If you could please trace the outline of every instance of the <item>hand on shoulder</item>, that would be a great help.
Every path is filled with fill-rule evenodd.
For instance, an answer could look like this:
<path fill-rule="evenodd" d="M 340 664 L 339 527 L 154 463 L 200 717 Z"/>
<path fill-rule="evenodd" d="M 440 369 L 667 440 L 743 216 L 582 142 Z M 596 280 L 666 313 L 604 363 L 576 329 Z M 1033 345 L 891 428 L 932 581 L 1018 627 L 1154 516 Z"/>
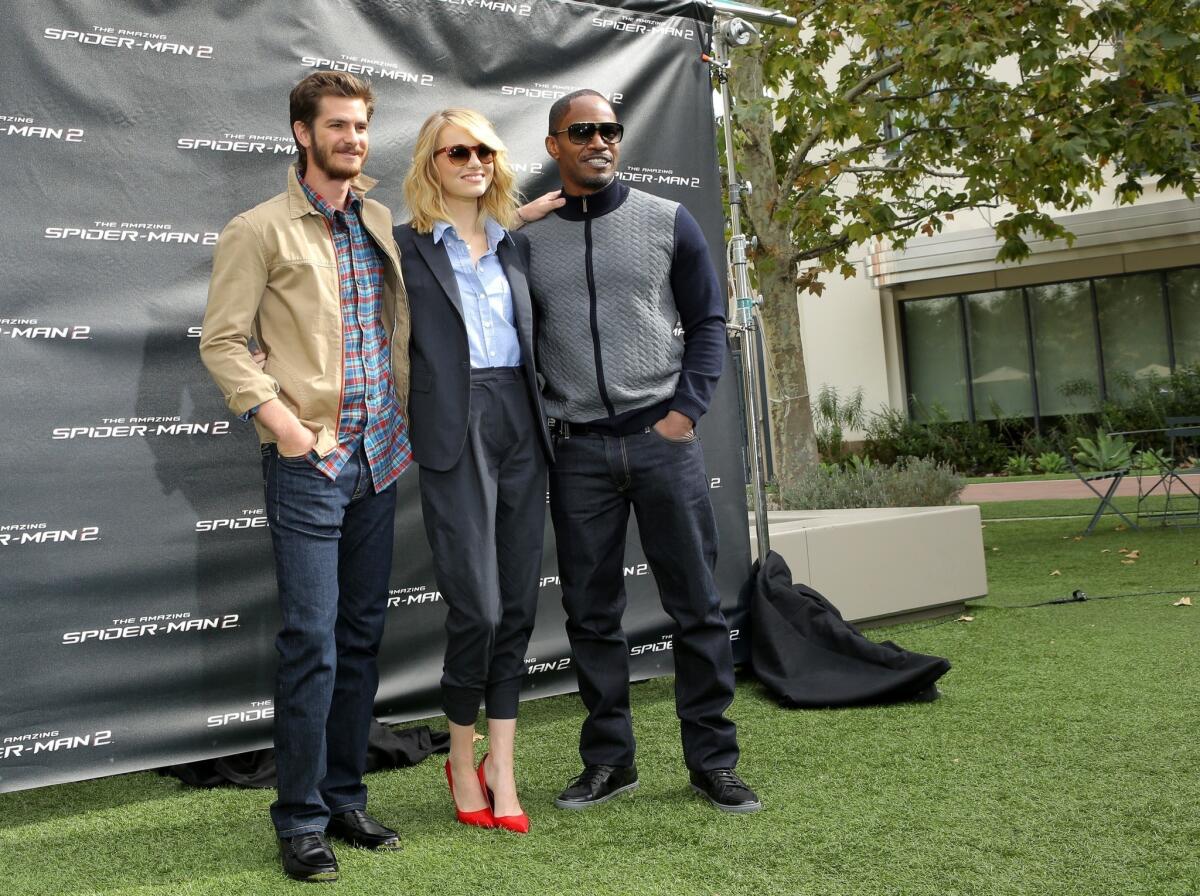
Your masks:
<path fill-rule="evenodd" d="M 547 193 L 518 208 L 517 214 L 522 224 L 531 223 L 544 217 L 552 211 L 565 205 L 566 199 L 562 197 L 559 189 Z"/>

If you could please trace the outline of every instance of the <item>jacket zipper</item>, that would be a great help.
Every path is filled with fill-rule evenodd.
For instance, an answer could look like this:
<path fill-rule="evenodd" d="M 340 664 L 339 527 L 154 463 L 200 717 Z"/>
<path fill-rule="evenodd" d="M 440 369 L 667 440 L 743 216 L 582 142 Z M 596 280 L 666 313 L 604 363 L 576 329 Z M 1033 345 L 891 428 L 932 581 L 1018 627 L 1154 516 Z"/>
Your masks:
<path fill-rule="evenodd" d="M 589 294 L 590 312 L 590 323 L 599 395 L 610 417 L 616 416 L 614 408 L 606 388 L 598 322 L 598 305 L 593 266 L 592 222 L 589 217 L 585 222 L 585 268 Z M 586 197 L 583 197 L 583 208 L 586 213 Z"/>

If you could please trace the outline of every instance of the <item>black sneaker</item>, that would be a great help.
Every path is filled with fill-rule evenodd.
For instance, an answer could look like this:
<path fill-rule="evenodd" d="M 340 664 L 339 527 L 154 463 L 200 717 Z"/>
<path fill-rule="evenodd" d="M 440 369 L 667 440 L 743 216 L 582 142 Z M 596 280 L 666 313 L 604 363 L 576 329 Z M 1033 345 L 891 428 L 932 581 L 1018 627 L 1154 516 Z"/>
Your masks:
<path fill-rule="evenodd" d="M 287 838 L 279 838 L 279 848 L 284 873 L 291 879 L 304 882 L 332 882 L 338 880 L 338 864 L 333 851 L 323 833 L 306 833 Z"/>
<path fill-rule="evenodd" d="M 690 771 L 691 788 L 706 798 L 713 806 L 722 811 L 734 813 L 750 813 L 759 811 L 762 807 L 758 797 L 741 779 L 733 769 L 725 768 L 700 772 Z"/>
<path fill-rule="evenodd" d="M 555 800 L 555 806 L 564 809 L 585 809 L 605 802 L 620 794 L 638 788 L 638 779 L 636 766 L 622 767 L 603 765 L 588 765 L 567 787 Z"/>

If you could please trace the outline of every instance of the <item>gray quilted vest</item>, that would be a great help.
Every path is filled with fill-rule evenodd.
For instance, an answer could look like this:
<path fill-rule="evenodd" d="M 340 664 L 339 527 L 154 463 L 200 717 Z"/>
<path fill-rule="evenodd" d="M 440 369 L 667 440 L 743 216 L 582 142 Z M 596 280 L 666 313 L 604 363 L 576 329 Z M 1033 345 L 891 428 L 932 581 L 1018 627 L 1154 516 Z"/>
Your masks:
<path fill-rule="evenodd" d="M 531 243 L 530 283 L 540 317 L 538 343 L 539 366 L 545 378 L 545 409 L 550 416 L 580 424 L 655 405 L 672 397 L 676 388 L 684 345 L 670 279 L 678 204 L 631 188 L 624 202 L 609 213 L 576 222 L 552 214 L 523 228 Z"/>

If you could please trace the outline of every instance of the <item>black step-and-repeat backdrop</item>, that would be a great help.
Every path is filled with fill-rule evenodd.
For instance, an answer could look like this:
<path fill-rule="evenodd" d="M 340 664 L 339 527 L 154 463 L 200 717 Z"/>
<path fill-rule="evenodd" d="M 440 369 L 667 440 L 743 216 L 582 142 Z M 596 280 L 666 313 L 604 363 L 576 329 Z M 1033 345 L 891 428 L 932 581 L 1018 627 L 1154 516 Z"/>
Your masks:
<path fill-rule="evenodd" d="M 196 353 L 213 244 L 229 218 L 282 190 L 294 151 L 286 109 L 290 86 L 314 69 L 347 70 L 372 80 L 378 98 L 367 170 L 381 182 L 373 194 L 403 219 L 401 184 L 419 123 L 434 109 L 465 104 L 491 117 L 510 146 L 529 197 L 557 186 L 542 140 L 551 101 L 582 86 L 606 93 L 627 125 L 621 177 L 640 188 L 683 202 L 698 217 L 723 270 L 722 220 L 709 74 L 700 58 L 709 24 L 693 4 L 600 5 L 550 0 L 242 0 L 238 3 L 170 5 L 148 0 L 51 0 L 10 6 L 0 40 L 0 152 L 4 161 L 0 241 L 0 792 L 227 754 L 270 744 L 277 608 L 254 430 L 229 415 Z M 444 617 L 419 516 L 415 472 L 401 479 L 395 558 L 377 714 L 390 721 L 437 714 Z M 702 429 L 721 535 L 719 581 L 735 631 L 744 628 L 737 598 L 750 566 L 736 380 L 730 369 Z M 626 620 L 636 678 L 671 671 L 670 630 L 632 526 L 625 573 L 630 602 Z M 539 617 L 528 655 L 528 697 L 575 688 L 549 531 Z"/>

